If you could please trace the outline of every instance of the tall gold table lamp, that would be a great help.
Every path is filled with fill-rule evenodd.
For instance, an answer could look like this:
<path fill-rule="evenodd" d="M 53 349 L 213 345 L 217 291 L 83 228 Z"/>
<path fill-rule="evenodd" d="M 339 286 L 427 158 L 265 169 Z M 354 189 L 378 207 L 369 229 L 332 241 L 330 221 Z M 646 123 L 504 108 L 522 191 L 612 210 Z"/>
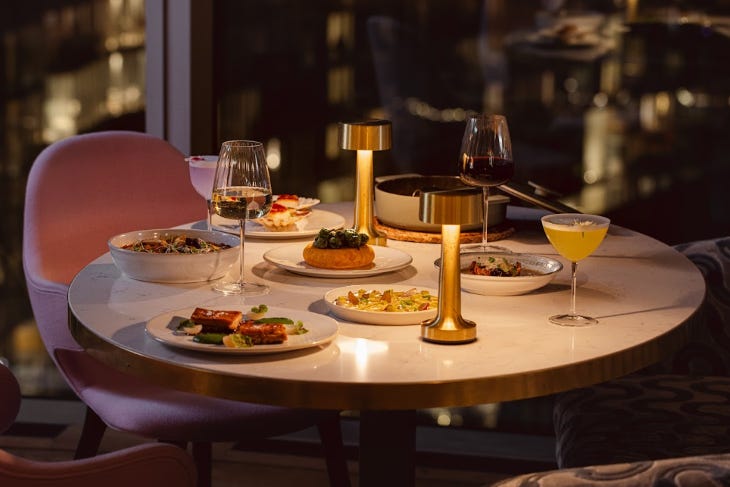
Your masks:
<path fill-rule="evenodd" d="M 476 340 L 476 323 L 461 317 L 460 242 L 460 226 L 481 222 L 482 210 L 481 201 L 472 197 L 470 193 L 457 190 L 422 192 L 419 202 L 419 219 L 426 223 L 442 225 L 441 246 L 441 264 L 439 274 L 439 300 L 437 316 L 432 320 L 421 323 L 421 335 L 424 340 L 437 343 L 467 343 Z"/>
<path fill-rule="evenodd" d="M 370 121 L 339 123 L 338 137 L 339 147 L 344 150 L 357 150 L 356 167 L 356 187 L 354 229 L 369 236 L 369 244 L 385 246 L 388 239 L 374 229 L 373 197 L 373 152 L 391 149 L 392 126 L 390 121 L 384 120 L 371 120 Z"/>

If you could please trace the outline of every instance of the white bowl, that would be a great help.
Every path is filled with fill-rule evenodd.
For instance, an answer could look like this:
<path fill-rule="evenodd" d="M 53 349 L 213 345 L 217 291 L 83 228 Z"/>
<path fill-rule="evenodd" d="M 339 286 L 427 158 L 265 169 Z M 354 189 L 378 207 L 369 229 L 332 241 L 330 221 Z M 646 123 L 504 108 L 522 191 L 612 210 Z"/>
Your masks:
<path fill-rule="evenodd" d="M 172 283 L 201 282 L 217 279 L 225 275 L 238 258 L 240 241 L 238 237 L 222 232 L 191 229 L 151 229 L 131 232 L 117 235 L 109 239 L 108 245 L 114 263 L 124 274 L 133 279 L 145 281 Z M 145 239 L 174 237 L 179 235 L 200 238 L 212 243 L 229 245 L 232 247 L 222 250 L 208 253 L 192 254 L 172 253 L 168 254 L 148 253 L 124 249 L 123 246 Z"/>
<path fill-rule="evenodd" d="M 438 311 L 436 307 L 427 310 L 410 312 L 369 311 L 343 307 L 335 303 L 337 297 L 347 295 L 348 291 L 355 293 L 360 289 L 384 291 L 388 289 L 400 292 L 412 289 L 429 291 L 432 295 L 438 295 L 437 291 L 425 287 L 409 285 L 363 284 L 342 287 L 331 290 L 325 294 L 324 299 L 330 311 L 339 318 L 354 322 L 381 325 L 406 325 L 419 324 L 423 321 L 435 318 Z"/>
<path fill-rule="evenodd" d="M 460 254 L 460 267 L 462 271 L 460 277 L 462 290 L 481 295 L 502 296 L 520 295 L 540 288 L 548 284 L 563 267 L 562 263 L 554 259 L 538 255 L 519 253 L 477 252 L 465 252 Z M 502 276 L 487 276 L 475 275 L 465 271 L 475 259 L 478 263 L 486 262 L 490 257 L 503 258 L 511 264 L 518 260 L 521 264 L 524 273 L 526 270 L 530 274 L 512 277 Z M 437 259 L 434 264 L 439 269 L 441 259 Z"/>

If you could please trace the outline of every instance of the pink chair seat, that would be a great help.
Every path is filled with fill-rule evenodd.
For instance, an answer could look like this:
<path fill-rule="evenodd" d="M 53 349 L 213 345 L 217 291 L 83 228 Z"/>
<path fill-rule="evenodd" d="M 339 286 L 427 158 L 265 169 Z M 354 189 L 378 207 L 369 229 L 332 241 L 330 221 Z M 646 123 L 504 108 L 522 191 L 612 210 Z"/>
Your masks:
<path fill-rule="evenodd" d="M 84 352 L 64 350 L 56 350 L 56 356 L 64 376 L 68 378 L 81 400 L 97 412 L 108 426 L 114 429 L 175 442 L 217 442 L 270 437 L 304 429 L 332 417 L 333 412 L 301 410 L 225 400 L 158 387 L 117 371 L 106 366 Z"/>
<path fill-rule="evenodd" d="M 44 462 L 25 459 L 0 450 L 0 484 L 15 487 L 81 487 L 102 485 L 106 487 L 156 487 L 163 486 L 195 487 L 196 483 L 195 467 L 193 461 L 185 451 L 173 445 L 161 444 L 143 444 L 115 452 L 103 454 L 93 458 L 55 462 Z"/>
<path fill-rule="evenodd" d="M 179 447 L 163 444 L 145 444 L 105 454 L 89 459 L 54 462 L 43 462 L 21 458 L 6 451 L 0 450 L 0 485 L 16 487 L 78 487 L 102 485 L 106 487 L 157 487 L 161 485 L 180 487 L 194 487 L 196 480 L 195 466 L 191 457 Z M 8 368 L 0 364 L 0 432 L 4 431 L 13 423 L 19 409 L 21 394 L 17 381 Z"/>

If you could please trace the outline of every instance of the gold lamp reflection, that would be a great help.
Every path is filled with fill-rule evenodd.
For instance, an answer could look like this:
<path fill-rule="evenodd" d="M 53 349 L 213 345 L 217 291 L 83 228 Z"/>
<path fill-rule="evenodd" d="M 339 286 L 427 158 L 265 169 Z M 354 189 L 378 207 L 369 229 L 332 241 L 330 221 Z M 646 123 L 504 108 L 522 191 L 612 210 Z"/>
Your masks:
<path fill-rule="evenodd" d="M 387 150 L 391 148 L 391 122 L 386 120 L 371 120 L 362 122 L 340 123 L 338 132 L 339 146 L 343 150 L 357 150 L 355 211 L 353 228 L 360 233 L 368 235 L 370 244 L 384 246 L 388 243 L 386 237 L 375 230 L 373 222 L 373 151 Z"/>
<path fill-rule="evenodd" d="M 480 223 L 482 216 L 481 201 L 472 197 L 468 192 L 456 190 L 422 192 L 419 202 L 419 218 L 422 222 L 442 225 L 441 246 L 441 264 L 439 274 L 439 299 L 437 318 L 422 323 L 421 333 L 423 340 L 439 343 L 467 343 L 476 340 L 476 324 L 463 318 L 461 314 L 460 253 L 460 225 Z"/>
<path fill-rule="evenodd" d="M 362 338 L 355 338 L 348 340 L 344 340 L 338 344 L 339 350 L 346 355 L 351 355 L 354 360 L 355 369 L 360 377 L 364 377 L 367 372 L 369 361 L 374 357 L 388 351 L 388 344 L 383 342 Z"/>

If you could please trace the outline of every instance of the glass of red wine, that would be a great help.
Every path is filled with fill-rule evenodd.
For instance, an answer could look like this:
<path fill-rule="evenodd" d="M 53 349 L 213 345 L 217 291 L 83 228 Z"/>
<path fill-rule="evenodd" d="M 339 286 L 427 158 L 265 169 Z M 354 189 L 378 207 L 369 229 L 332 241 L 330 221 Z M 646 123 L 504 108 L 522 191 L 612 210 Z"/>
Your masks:
<path fill-rule="evenodd" d="M 478 114 L 468 116 L 459 157 L 459 171 L 461 180 L 467 185 L 483 187 L 483 218 L 482 243 L 477 245 L 478 250 L 487 251 L 490 247 L 504 251 L 499 247 L 493 247 L 488 244 L 488 211 L 489 187 L 505 183 L 512 178 L 514 171 L 514 166 L 511 141 L 506 117 L 502 115 Z"/>

